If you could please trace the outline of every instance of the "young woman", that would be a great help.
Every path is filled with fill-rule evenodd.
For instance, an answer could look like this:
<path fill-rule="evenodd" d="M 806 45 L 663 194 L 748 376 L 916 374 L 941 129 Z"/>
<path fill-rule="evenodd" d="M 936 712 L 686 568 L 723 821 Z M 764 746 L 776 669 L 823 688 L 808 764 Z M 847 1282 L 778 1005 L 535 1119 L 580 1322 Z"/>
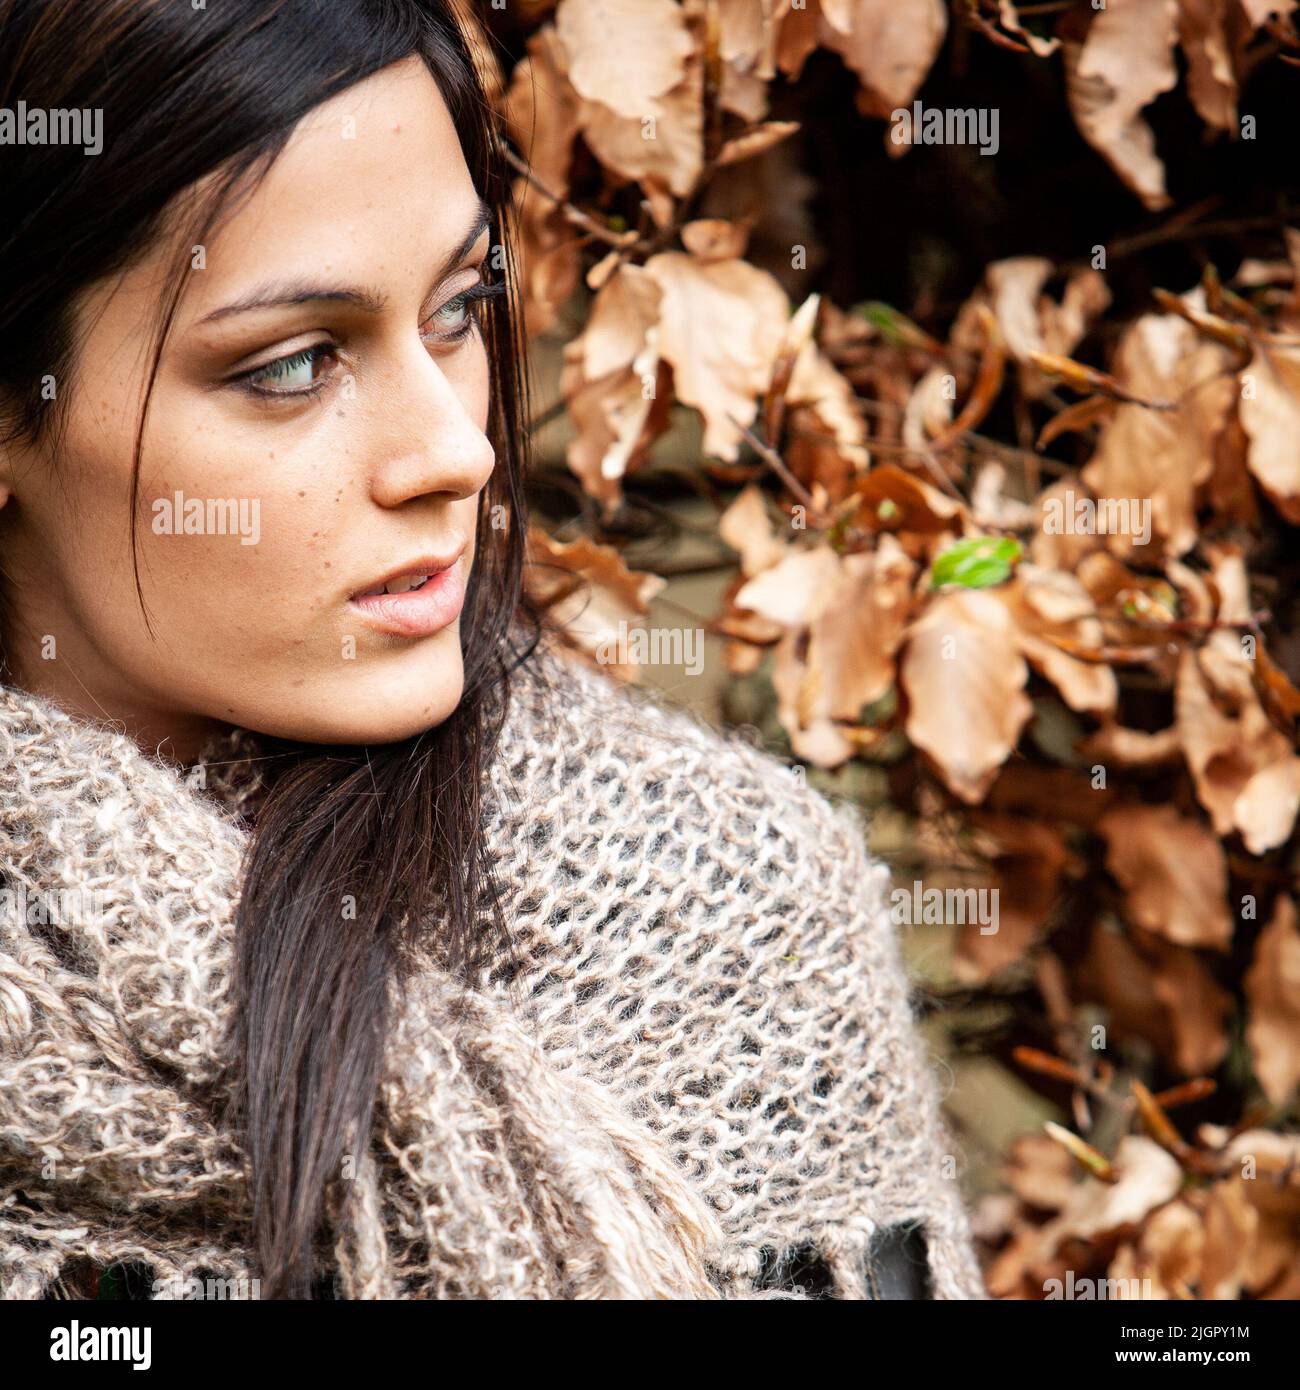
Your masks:
<path fill-rule="evenodd" d="M 0 255 L 0 542 L 4 665 L 0 732 L 0 1295 L 23 1299 L 119 1288 L 143 1297 L 983 1297 L 964 1210 L 885 908 L 885 872 L 864 858 L 860 820 L 806 789 L 775 760 L 560 660 L 521 595 L 523 378 L 503 167 L 470 49 L 444 0 L 242 0 L 205 7 L 145 0 L 0 0 L 0 89 L 26 139 L 4 143 Z"/>

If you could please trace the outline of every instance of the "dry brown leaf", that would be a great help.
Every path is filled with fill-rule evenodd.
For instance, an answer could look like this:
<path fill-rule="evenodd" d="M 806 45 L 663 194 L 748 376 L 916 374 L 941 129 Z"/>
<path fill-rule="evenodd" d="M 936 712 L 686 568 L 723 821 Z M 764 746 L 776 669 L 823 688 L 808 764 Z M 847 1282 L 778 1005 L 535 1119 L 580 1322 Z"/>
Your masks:
<path fill-rule="evenodd" d="M 1059 901 L 1062 874 L 1069 857 L 1061 829 L 1047 823 L 980 811 L 971 814 L 971 824 L 992 837 L 996 847 L 992 853 L 993 885 L 998 894 L 997 932 L 981 933 L 979 923 L 963 923 L 952 964 L 956 978 L 967 982 L 984 981 L 1019 960 L 1040 936 L 1050 914 Z"/>
<path fill-rule="evenodd" d="M 1041 429 L 1035 441 L 1035 448 L 1041 451 L 1065 432 L 1084 432 L 1096 425 L 1104 424 L 1113 418 L 1117 402 L 1103 396 L 1090 396 L 1082 399 L 1062 409 Z"/>
<path fill-rule="evenodd" d="M 1228 949 L 1234 925 L 1225 903 L 1227 887 L 1226 861 L 1220 842 L 1210 830 L 1198 822 L 1183 817 L 1171 806 L 1134 805 L 1112 808 L 1097 824 L 1107 843 L 1107 865 L 1126 891 L 1126 919 L 1177 944 Z"/>
<path fill-rule="evenodd" d="M 1182 758 L 1182 741 L 1176 726 L 1155 732 L 1136 730 L 1115 724 L 1106 724 L 1079 744 L 1079 750 L 1084 757 L 1096 763 L 1137 770 L 1164 769 L 1177 764 Z"/>
<path fill-rule="evenodd" d="M 1222 1130 L 1213 1145 L 1222 1148 L 1224 1160 L 1237 1169 L 1246 1158 L 1251 1161 L 1258 1174 L 1277 1177 L 1289 1174 L 1296 1185 L 1300 1188 L 1300 1135 L 1287 1135 L 1260 1129 L 1252 1129 L 1238 1133 Z"/>
<path fill-rule="evenodd" d="M 995 460 L 988 460 L 979 466 L 971 492 L 971 511 L 977 525 L 991 530 L 1006 531 L 1028 530 L 1036 524 L 1037 513 L 1031 504 L 1006 495 L 1007 470 L 1003 464 Z"/>
<path fill-rule="evenodd" d="M 1246 1185 L 1239 1177 L 1229 1181 L 1215 1184 L 1208 1193 L 1205 1204 L 1205 1238 L 1199 1282 L 1201 1298 L 1211 1300 L 1239 1299 L 1248 1273 L 1260 1217 L 1246 1195 Z"/>
<path fill-rule="evenodd" d="M 1244 844 L 1251 854 L 1262 855 L 1286 842 L 1291 836 L 1300 808 L 1300 757 L 1290 756 L 1279 762 L 1259 769 L 1243 787 L 1233 806 L 1233 824 L 1241 832 Z"/>
<path fill-rule="evenodd" d="M 872 469 L 853 486 L 859 500 L 852 519 L 854 525 L 867 529 L 934 534 L 960 529 L 962 504 L 934 487 L 890 463 Z"/>
<path fill-rule="evenodd" d="M 660 99 L 683 80 L 686 60 L 694 53 L 695 44 L 687 29 L 681 7 L 672 0 L 560 0 L 555 17 L 556 34 L 567 56 L 570 82 L 581 97 L 605 107 L 615 114 L 640 121 L 648 117 L 666 118 L 667 112 Z"/>
<path fill-rule="evenodd" d="M 723 660 L 729 674 L 739 677 L 752 675 L 760 667 L 763 657 L 762 647 L 738 640 L 728 640 L 724 645 Z"/>
<path fill-rule="evenodd" d="M 720 58 L 741 72 L 750 73 L 768 83 L 776 76 L 776 43 L 782 20 L 792 0 L 772 0 L 757 6 L 746 0 L 685 0 L 686 13 L 691 16 L 706 16 L 711 5 L 718 15 L 718 49 Z"/>
<path fill-rule="evenodd" d="M 1242 1191 L 1259 1217 L 1248 1251 L 1243 1286 L 1254 1297 L 1293 1299 L 1300 1293 L 1300 1193 L 1300 1136 L 1250 1129 L 1234 1135 L 1222 1127 L 1201 1125 L 1201 1143 L 1220 1149 L 1225 1173 L 1242 1180 Z"/>
<path fill-rule="evenodd" d="M 1229 7 L 1225 0 L 1179 0 L 1179 41 L 1188 62 L 1187 88 L 1190 99 L 1205 122 L 1218 129 L 1234 133 L 1238 123 L 1237 108 L 1238 85 L 1232 57 L 1233 44 L 1228 35 Z"/>
<path fill-rule="evenodd" d="M 720 613 L 714 622 L 714 628 L 721 635 L 735 639 L 741 643 L 759 648 L 769 646 L 777 642 L 787 632 L 785 627 L 749 610 L 736 607 L 734 603 L 735 596 L 744 585 L 746 581 L 743 571 L 732 577 L 723 593 Z"/>
<path fill-rule="evenodd" d="M 789 541 L 777 535 L 766 505 L 763 491 L 755 484 L 748 484 L 737 496 L 719 519 L 718 533 L 721 539 L 740 554 L 741 571 L 745 578 L 750 578 L 779 563 L 789 550 Z"/>
<path fill-rule="evenodd" d="M 793 80 L 798 78 L 807 59 L 818 46 L 818 29 L 821 19 L 817 0 L 796 8 L 783 4 L 784 12 L 781 16 L 775 47 L 776 64 L 782 73 Z"/>
<path fill-rule="evenodd" d="M 1142 1226 L 1135 1247 L 1121 1247 L 1131 1252 L 1132 1265 L 1125 1265 L 1118 1255 L 1107 1271 L 1110 1278 L 1134 1278 L 1151 1280 L 1150 1296 L 1159 1299 L 1190 1296 L 1192 1287 L 1200 1277 L 1202 1254 L 1205 1242 L 1204 1218 L 1187 1201 L 1181 1199 L 1170 1202 L 1154 1211 Z"/>
<path fill-rule="evenodd" d="M 867 113 L 882 116 L 910 103 L 933 65 L 947 31 L 947 10 L 941 0 L 820 0 L 821 21 L 816 32 L 821 45 L 839 53 L 863 85 Z"/>
<path fill-rule="evenodd" d="M 1131 534 L 1109 535 L 1106 543 L 1116 554 L 1127 555 L 1140 548 L 1143 515 L 1149 524 L 1151 547 L 1162 545 L 1166 555 L 1183 555 L 1196 542 L 1195 489 L 1209 477 L 1213 464 L 1213 446 L 1237 393 L 1230 371 L 1232 353 L 1220 345 L 1201 340 L 1189 323 L 1175 315 L 1144 315 L 1126 331 L 1117 350 L 1115 372 L 1126 388 L 1140 396 L 1175 401 L 1175 411 L 1160 411 L 1123 403 L 1103 431 L 1092 460 L 1083 470 L 1084 480 L 1098 498 L 1128 502 Z M 1188 299 L 1204 298 L 1198 287 Z M 1134 503 L 1139 507 L 1136 527 L 1133 523 Z"/>
<path fill-rule="evenodd" d="M 1192 951 L 1156 937 L 1143 943 L 1150 1002 L 1168 1018 L 1172 1042 L 1166 1056 L 1170 1065 L 1186 1076 L 1201 1076 L 1218 1068 L 1229 1048 L 1227 1025 L 1236 1008 L 1234 998 L 1218 984 L 1205 963 Z"/>
<path fill-rule="evenodd" d="M 1112 715 L 1117 705 L 1118 687 L 1114 671 L 1103 661 L 1080 660 L 1057 644 L 1068 640 L 1073 650 L 1101 649 L 1102 633 L 1091 596 L 1074 575 L 1029 564 L 1020 564 L 1012 581 L 994 590 L 1013 618 L 1020 650 L 1040 673 L 1053 684 L 1072 709 L 1100 715 Z"/>
<path fill-rule="evenodd" d="M 852 386 L 813 341 L 806 343 L 796 354 L 784 400 L 789 414 L 786 460 L 795 474 L 806 482 L 821 481 L 835 502 L 845 495 L 849 478 L 865 473 L 869 464 L 866 427 L 855 402 Z M 816 457 L 819 446 L 834 457 L 829 460 Z"/>
<path fill-rule="evenodd" d="M 1084 337 L 1094 321 L 1111 304 L 1111 294 L 1101 273 L 1089 267 L 1074 272 L 1069 276 L 1059 304 L 1046 295 L 1040 303 L 1044 348 L 1050 354 L 1069 355 Z"/>
<path fill-rule="evenodd" d="M 516 66 L 502 104 L 507 127 L 539 183 L 558 199 L 568 194 L 573 141 L 579 127 L 579 102 L 567 77 L 565 56 L 551 25 L 529 38 L 526 57 Z M 577 235 L 554 202 L 528 179 L 514 181 L 514 203 L 519 212 L 519 252 L 526 332 L 532 337 L 548 329 L 579 282 L 580 270 Z"/>
<path fill-rule="evenodd" d="M 1054 270 L 1052 261 L 1044 257 L 1021 256 L 991 263 L 986 270 L 992 308 L 1009 350 L 1019 361 L 1027 361 L 1030 352 L 1048 350 L 1043 338 L 1039 307 L 1044 286 Z"/>
<path fill-rule="evenodd" d="M 1065 42 L 1063 49 L 1069 105 L 1081 132 L 1151 211 L 1169 206 L 1163 166 L 1156 153 L 1152 131 L 1140 114 L 1157 96 L 1176 86 L 1177 70 L 1173 52 L 1178 18 L 1177 0 L 1119 0 L 1092 14 L 1085 43 Z"/>
<path fill-rule="evenodd" d="M 1250 665 L 1229 633 L 1217 633 L 1199 652 L 1189 647 L 1181 654 L 1175 688 L 1176 723 L 1201 804 L 1205 807 L 1218 834 L 1227 835 L 1239 827 L 1238 804 L 1254 776 L 1285 761 L 1291 750 L 1290 740 L 1271 725 L 1252 686 Z M 1249 826 L 1253 842 L 1275 841 L 1276 834 L 1290 830 L 1258 804 L 1259 786 L 1241 807 L 1240 822 Z M 1228 706 L 1235 706 L 1235 713 L 1226 713 L 1216 698 L 1216 692 Z"/>
<path fill-rule="evenodd" d="M 621 496 L 621 482 L 629 468 L 667 424 L 667 404 L 659 392 L 658 321 L 661 293 L 658 284 L 640 267 L 626 265 L 610 276 L 597 294 L 585 332 L 564 346 L 560 386 L 575 432 L 566 449 L 566 460 L 591 496 L 603 502 L 608 514 Z"/>
<path fill-rule="evenodd" d="M 1241 424 L 1249 440 L 1247 457 L 1249 468 L 1283 516 L 1293 524 L 1300 524 L 1300 422 L 1300 349 L 1267 348 L 1257 344 L 1254 356 L 1242 375 L 1242 393 L 1239 405 Z"/>
<path fill-rule="evenodd" d="M 1219 986 L 1201 959 L 1192 951 L 1145 933 L 1136 941 L 1099 923 L 1092 932 L 1080 984 L 1107 1007 L 1110 1027 L 1118 1038 L 1137 1037 L 1146 1040 L 1170 1066 L 1185 1076 L 1198 1076 L 1219 1066 L 1228 1048 L 1227 1021 L 1235 1009 L 1234 999 Z"/>
<path fill-rule="evenodd" d="M 620 623 L 628 623 L 647 612 L 649 601 L 664 588 L 666 581 L 652 573 L 630 571 L 615 547 L 596 543 L 586 536 L 568 543 L 555 540 L 539 526 L 530 525 L 528 533 L 528 562 L 524 572 L 529 594 L 548 611 L 548 616 L 583 651 L 595 655 L 603 642 L 619 637 Z M 610 662 L 605 667 L 622 676 L 634 674 L 628 663 Z"/>
<path fill-rule="evenodd" d="M 578 239 L 562 212 L 552 202 L 521 178 L 512 186 L 515 207 L 520 209 L 518 253 L 521 276 L 525 332 L 533 338 L 553 327 L 562 308 L 577 288 L 582 274 Z"/>
<path fill-rule="evenodd" d="M 820 767 L 833 768 L 843 764 L 855 751 L 855 745 L 847 736 L 846 731 L 829 718 L 824 708 L 818 707 L 807 683 L 807 663 L 800 654 L 802 631 L 791 629 L 782 637 L 775 650 L 772 680 L 777 699 L 778 716 L 787 733 L 795 756 Z"/>
<path fill-rule="evenodd" d="M 1024 28 L 1020 21 L 1016 4 L 1011 0 L 999 0 L 999 22 L 1002 27 L 1022 41 L 1036 56 L 1043 57 L 1050 55 L 1060 46 L 1060 40 L 1055 37 L 1045 39 Z"/>
<path fill-rule="evenodd" d="M 1043 291 L 1047 282 L 1056 271 L 1053 262 L 1043 257 L 1021 256 L 992 263 L 986 270 L 985 288 L 963 306 L 951 333 L 952 342 L 972 350 L 974 306 L 986 298 L 1010 353 L 1020 364 L 1019 382 L 1029 399 L 1041 399 L 1051 386 L 1034 363 L 1034 354 L 1068 358 L 1095 319 L 1110 304 L 1111 296 L 1102 275 L 1090 267 L 1070 274 L 1059 302 Z"/>
<path fill-rule="evenodd" d="M 1049 1211 L 1059 1211 L 1073 1199 L 1079 1184 L 1078 1171 L 1067 1151 L 1046 1135 L 1033 1132 L 1016 1137 L 1010 1144 L 1002 1171 L 1004 1182 L 1027 1204 Z"/>
<path fill-rule="evenodd" d="M 815 684 L 830 718 L 855 722 L 861 709 L 882 697 L 895 684 L 895 656 L 908 620 L 916 567 L 892 536 L 883 535 L 875 552 L 841 556 L 840 573 L 823 610 L 811 623 L 808 659 L 808 679 Z"/>
<path fill-rule="evenodd" d="M 1024 692 L 1028 671 L 1019 649 L 1015 627 L 1004 604 L 987 591 L 959 591 L 935 597 L 908 633 L 900 674 L 910 702 L 906 731 L 912 742 L 932 757 L 950 790 L 971 805 L 981 800 L 1014 747 L 1033 710 Z"/>
<path fill-rule="evenodd" d="M 731 417 L 747 427 L 757 415 L 757 401 L 766 389 L 785 334 L 789 305 L 785 292 L 771 275 L 741 260 L 705 262 L 682 252 L 663 252 L 649 259 L 645 268 L 663 290 L 658 348 L 673 368 L 676 399 L 699 410 L 704 418 L 704 452 L 726 461 L 736 460 L 741 436 Z"/>
<path fill-rule="evenodd" d="M 734 223 L 723 219 L 712 218 L 695 220 L 684 225 L 680 231 L 683 244 L 689 252 L 705 262 L 743 257 L 748 235 L 748 228 L 742 223 Z"/>
<path fill-rule="evenodd" d="M 1300 935 L 1293 898 L 1282 894 L 1278 899 L 1271 919 L 1256 942 L 1252 964 L 1244 979 L 1249 1009 L 1245 1035 L 1252 1054 L 1255 1073 L 1268 1099 L 1278 1107 L 1292 1100 L 1300 1083 Z"/>
<path fill-rule="evenodd" d="M 1077 477 L 1070 476 L 1058 480 L 1042 491 L 1034 503 L 1035 511 L 1034 531 L 1030 540 L 1030 552 L 1033 562 L 1045 568 L 1069 572 L 1076 570 L 1085 556 L 1105 545 L 1106 538 L 1093 532 L 1073 528 L 1049 526 L 1049 518 L 1074 516 L 1078 498 L 1091 495 Z"/>
<path fill-rule="evenodd" d="M 1251 28 L 1257 28 L 1265 23 L 1272 16 L 1284 17 L 1290 15 L 1300 0 L 1238 0 Z"/>
<path fill-rule="evenodd" d="M 778 646 L 774 676 L 781 719 L 796 754 L 820 766 L 833 767 L 843 763 L 857 748 L 855 725 L 862 708 L 878 699 L 895 683 L 894 655 L 907 621 L 916 566 L 891 536 L 882 536 L 878 550 L 838 557 L 838 569 L 809 610 L 806 651 L 794 632 Z"/>
<path fill-rule="evenodd" d="M 553 27 L 548 25 L 528 39 L 526 56 L 514 69 L 504 102 L 504 116 L 513 139 L 527 161 L 534 175 L 558 198 L 568 194 L 573 139 L 579 130 L 579 102 L 566 73 L 567 59 Z"/>
<path fill-rule="evenodd" d="M 630 368 L 645 349 L 648 335 L 658 323 L 662 293 L 658 284 L 645 270 L 634 265 L 624 265 L 608 279 L 593 301 L 586 327 L 578 340 L 581 344 L 583 373 L 589 381 Z"/>
<path fill-rule="evenodd" d="M 1182 1184 L 1182 1171 L 1177 1161 L 1153 1141 L 1140 1136 L 1126 1135 L 1119 1142 L 1113 1162 L 1118 1181 L 1106 1184 L 1090 1177 L 1081 1182 L 1061 1212 L 1042 1227 L 1039 1233 L 1042 1249 L 1055 1250 L 1064 1239 L 1074 1237 L 1093 1241 L 1128 1226 L 1140 1226 L 1148 1215 L 1177 1195 Z"/>
<path fill-rule="evenodd" d="M 734 600 L 737 607 L 749 609 L 786 628 L 805 626 L 814 621 L 831 597 L 840 573 L 840 557 L 827 545 L 819 545 L 812 548 L 791 550 L 779 563 L 758 573 L 739 590 Z"/>
<path fill-rule="evenodd" d="M 703 169 L 703 64 L 697 54 L 687 64 L 684 79 L 656 100 L 657 114 L 646 112 L 638 116 L 623 116 L 601 103 L 582 101 L 579 116 L 583 137 L 601 164 L 624 179 L 639 180 L 648 193 L 660 227 L 667 225 L 668 208 L 666 192 L 683 199 L 693 191 Z"/>
<path fill-rule="evenodd" d="M 1180 617 L 1187 621 L 1209 624 L 1216 616 L 1216 604 L 1209 585 L 1199 572 L 1177 560 L 1169 560 L 1164 567 L 1165 574 L 1178 593 Z"/>
<path fill-rule="evenodd" d="M 741 162 L 763 153 L 800 130 L 800 123 L 792 121 L 768 121 L 725 141 L 716 160 L 719 167 Z"/>
<path fill-rule="evenodd" d="M 941 434 L 952 422 L 955 403 L 955 379 L 946 364 L 938 363 L 927 370 L 912 389 L 905 409 L 901 428 L 902 442 L 911 452 L 922 453 L 931 447 L 931 441 Z"/>

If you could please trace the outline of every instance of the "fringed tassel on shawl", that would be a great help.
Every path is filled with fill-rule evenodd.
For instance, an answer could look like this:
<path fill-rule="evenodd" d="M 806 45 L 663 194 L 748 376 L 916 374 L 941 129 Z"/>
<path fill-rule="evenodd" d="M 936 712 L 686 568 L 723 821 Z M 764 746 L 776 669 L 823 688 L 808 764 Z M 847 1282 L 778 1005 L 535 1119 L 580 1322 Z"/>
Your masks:
<path fill-rule="evenodd" d="M 337 1257 L 347 1297 L 385 1297 L 382 1249 L 386 1224 L 427 1236 L 419 1286 L 404 1296 L 714 1299 L 724 1297 L 709 1275 L 708 1256 L 724 1238 L 716 1217 L 648 1130 L 635 1124 L 595 1083 L 575 1073 L 558 1071 L 503 1007 L 436 973 L 412 981 L 397 1031 L 399 1065 L 391 1071 L 382 1091 L 390 1112 L 380 1121 L 388 1151 L 377 1166 L 363 1154 L 342 1213 Z M 438 1131 L 450 1140 L 433 1153 L 402 1118 L 423 1111 L 440 1113 Z M 419 1207 L 384 1213 L 379 1191 L 391 1192 L 394 1177 L 416 1192 Z M 446 1209 L 447 1190 L 457 1193 L 455 1211 Z M 466 1106 L 463 1098 L 466 1081 L 474 1092 Z"/>

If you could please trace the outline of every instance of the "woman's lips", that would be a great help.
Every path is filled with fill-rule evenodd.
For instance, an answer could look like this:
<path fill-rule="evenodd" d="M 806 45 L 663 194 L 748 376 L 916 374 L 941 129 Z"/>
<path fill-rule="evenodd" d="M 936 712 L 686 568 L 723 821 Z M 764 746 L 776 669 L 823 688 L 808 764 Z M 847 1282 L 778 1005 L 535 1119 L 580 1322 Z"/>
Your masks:
<path fill-rule="evenodd" d="M 464 573 L 465 561 L 463 554 L 447 569 L 431 575 L 421 587 L 404 592 L 353 597 L 349 602 L 377 626 L 396 635 L 412 637 L 428 636 L 439 631 L 455 620 L 462 608 L 465 594 Z"/>

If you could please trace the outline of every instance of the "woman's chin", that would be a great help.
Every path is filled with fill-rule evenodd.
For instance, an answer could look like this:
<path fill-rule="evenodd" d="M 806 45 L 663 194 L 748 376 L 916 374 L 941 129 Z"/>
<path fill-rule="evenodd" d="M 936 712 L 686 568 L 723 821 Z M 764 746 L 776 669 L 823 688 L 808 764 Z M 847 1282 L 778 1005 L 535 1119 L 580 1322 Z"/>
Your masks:
<path fill-rule="evenodd" d="M 463 664 L 458 648 L 432 665 L 409 660 L 351 672 L 346 679 L 334 678 L 297 685 L 276 702 L 274 716 L 266 719 L 255 712 L 232 721 L 261 733 L 305 743 L 330 744 L 384 744 L 408 739 L 445 721 L 459 705 L 463 692 Z"/>

